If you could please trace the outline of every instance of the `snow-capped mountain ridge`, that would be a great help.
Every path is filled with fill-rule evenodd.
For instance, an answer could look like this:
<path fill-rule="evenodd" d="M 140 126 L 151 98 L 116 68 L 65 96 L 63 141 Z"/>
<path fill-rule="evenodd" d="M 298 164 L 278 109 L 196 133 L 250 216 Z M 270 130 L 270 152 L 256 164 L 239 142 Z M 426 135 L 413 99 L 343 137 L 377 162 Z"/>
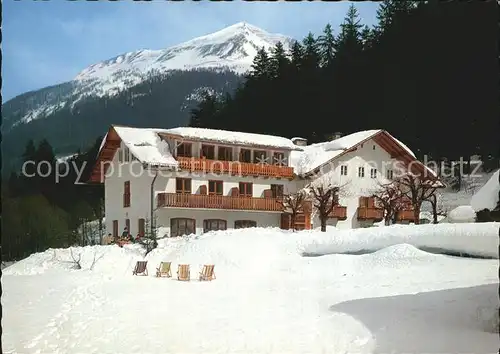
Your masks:
<path fill-rule="evenodd" d="M 243 22 L 241 22 L 211 34 L 199 37 L 163 50 L 149 50 L 145 49 L 122 54 L 107 60 L 90 66 L 78 74 L 75 80 L 79 81 L 94 80 L 108 80 L 112 77 L 116 77 L 118 72 L 137 72 L 143 74 L 155 70 L 163 71 L 174 70 L 186 70 L 196 68 L 224 68 L 242 73 L 248 70 L 258 50 L 262 47 L 269 49 L 281 41 L 287 49 L 292 42 L 292 39 L 281 34 L 271 34 L 261 29 Z"/>
<path fill-rule="evenodd" d="M 28 123 L 34 119 L 45 118 L 65 107 L 73 108 L 76 103 L 86 97 L 98 97 L 113 96 L 144 81 L 149 77 L 160 74 L 166 75 L 173 70 L 211 69 L 217 71 L 232 71 L 241 75 L 248 71 L 258 50 L 263 47 L 268 50 L 281 41 L 287 50 L 294 40 L 284 35 L 269 33 L 259 28 L 244 22 L 240 22 L 216 32 L 196 38 L 169 48 L 157 50 L 143 49 L 121 54 L 117 56 L 89 66 L 82 71 L 62 89 L 57 89 L 55 94 L 45 95 L 43 101 L 35 103 L 27 97 L 28 105 L 19 113 L 14 121 L 10 121 L 5 128 L 9 130 L 19 124 Z"/>

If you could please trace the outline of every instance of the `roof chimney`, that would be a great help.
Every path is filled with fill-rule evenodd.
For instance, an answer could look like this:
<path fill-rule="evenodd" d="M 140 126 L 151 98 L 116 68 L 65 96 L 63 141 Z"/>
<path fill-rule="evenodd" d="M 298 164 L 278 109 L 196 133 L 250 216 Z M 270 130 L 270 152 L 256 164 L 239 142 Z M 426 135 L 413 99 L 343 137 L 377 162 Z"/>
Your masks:
<path fill-rule="evenodd" d="M 292 143 L 298 146 L 307 146 L 307 139 L 299 137 L 295 137 L 291 139 Z"/>

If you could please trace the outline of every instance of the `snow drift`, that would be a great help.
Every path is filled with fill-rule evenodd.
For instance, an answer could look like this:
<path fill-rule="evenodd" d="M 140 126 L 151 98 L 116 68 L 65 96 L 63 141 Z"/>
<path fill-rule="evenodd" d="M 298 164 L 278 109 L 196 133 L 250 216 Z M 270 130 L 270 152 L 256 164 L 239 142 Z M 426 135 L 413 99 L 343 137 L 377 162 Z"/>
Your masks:
<path fill-rule="evenodd" d="M 41 274 L 47 271 L 72 271 L 74 264 L 73 258 L 80 257 L 81 269 L 102 273 L 111 273 L 115 275 L 130 275 L 137 260 L 148 260 L 150 275 L 154 275 L 154 268 L 162 261 L 169 261 L 175 263 L 189 263 L 196 270 L 205 264 L 217 264 L 217 270 L 239 273 L 242 269 L 253 272 L 267 272 L 270 266 L 277 260 L 288 259 L 292 260 L 306 256 L 315 256 L 338 253 L 351 254 L 376 252 L 374 256 L 381 255 L 415 257 L 430 256 L 421 250 L 432 250 L 439 253 L 462 253 L 468 255 L 498 259 L 498 248 L 500 223 L 472 223 L 470 224 L 402 225 L 374 228 L 346 230 L 331 228 L 325 233 L 315 230 L 296 232 L 287 231 L 274 228 L 255 228 L 210 232 L 200 236 L 193 235 L 174 239 L 168 238 L 160 239 L 157 248 L 144 257 L 144 251 L 140 245 L 127 245 L 120 249 L 117 245 L 77 247 L 70 249 L 51 249 L 41 253 L 37 253 L 5 269 L 4 274 L 30 275 Z"/>
<path fill-rule="evenodd" d="M 475 194 L 473 196 L 471 200 L 471 206 L 476 212 L 485 209 L 493 210 L 497 205 L 499 196 L 500 188 L 500 182 L 499 178 L 500 170 L 497 170 L 481 189 Z"/>
<path fill-rule="evenodd" d="M 302 246 L 301 253 L 305 255 L 321 255 L 339 253 L 372 252 L 396 244 L 407 243 L 419 248 L 438 251 L 444 253 L 461 253 L 473 256 L 498 258 L 499 233 L 500 223 L 486 223 L 432 224 L 407 226 L 403 225 L 364 229 L 354 229 L 316 235 L 310 243 Z"/>

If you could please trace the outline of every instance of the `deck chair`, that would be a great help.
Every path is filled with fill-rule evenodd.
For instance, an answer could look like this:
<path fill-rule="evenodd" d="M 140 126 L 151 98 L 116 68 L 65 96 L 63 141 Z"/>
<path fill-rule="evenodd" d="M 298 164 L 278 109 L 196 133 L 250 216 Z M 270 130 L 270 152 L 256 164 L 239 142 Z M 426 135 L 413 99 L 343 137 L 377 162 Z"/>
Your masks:
<path fill-rule="evenodd" d="M 216 277 L 214 271 L 214 265 L 204 265 L 200 273 L 199 281 L 210 281 L 216 279 Z"/>
<path fill-rule="evenodd" d="M 161 262 L 159 267 L 156 270 L 156 275 L 157 277 L 161 277 L 165 275 L 168 277 L 171 277 L 171 262 Z"/>
<path fill-rule="evenodd" d="M 177 274 L 178 280 L 185 281 L 189 281 L 190 279 L 190 266 L 187 264 L 179 264 Z"/>
<path fill-rule="evenodd" d="M 146 276 L 148 275 L 147 268 L 147 261 L 137 261 L 136 265 L 133 272 L 133 275 L 142 275 Z"/>

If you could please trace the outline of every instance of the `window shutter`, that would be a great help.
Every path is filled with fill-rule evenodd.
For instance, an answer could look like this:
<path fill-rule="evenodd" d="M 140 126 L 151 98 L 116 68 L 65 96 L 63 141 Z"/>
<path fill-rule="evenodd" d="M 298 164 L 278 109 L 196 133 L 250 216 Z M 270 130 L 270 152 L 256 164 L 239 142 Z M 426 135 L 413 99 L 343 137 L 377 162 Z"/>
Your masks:
<path fill-rule="evenodd" d="M 288 214 L 281 214 L 281 229 L 287 230 L 290 229 L 291 216 Z"/>
<path fill-rule="evenodd" d="M 113 220 L 113 237 L 118 237 L 118 220 Z"/>
<path fill-rule="evenodd" d="M 163 193 L 159 193 L 157 196 L 157 206 L 160 207 L 165 206 L 165 194 Z"/>
<path fill-rule="evenodd" d="M 145 234 L 145 219 L 141 218 L 138 221 L 138 232 L 141 237 L 143 237 Z"/>

